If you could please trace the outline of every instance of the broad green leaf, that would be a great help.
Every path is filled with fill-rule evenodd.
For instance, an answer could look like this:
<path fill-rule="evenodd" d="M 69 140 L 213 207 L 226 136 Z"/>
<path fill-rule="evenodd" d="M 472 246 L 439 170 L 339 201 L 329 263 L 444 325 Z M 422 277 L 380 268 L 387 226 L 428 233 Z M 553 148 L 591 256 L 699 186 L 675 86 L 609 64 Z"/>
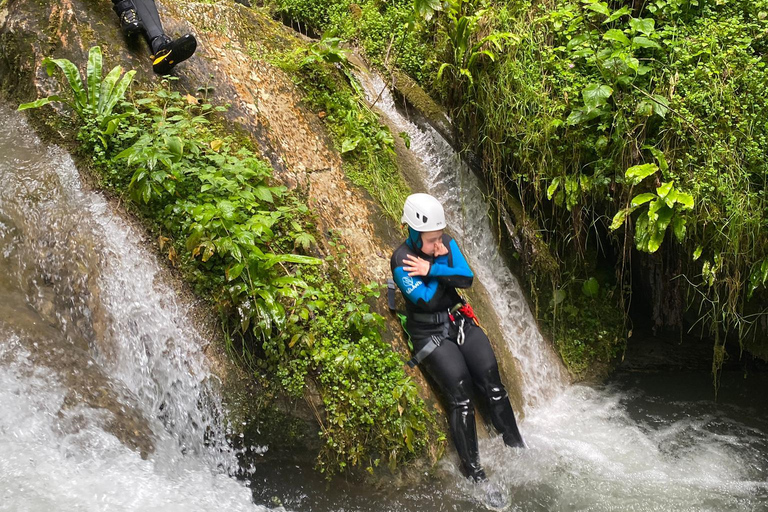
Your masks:
<path fill-rule="evenodd" d="M 314 257 L 294 254 L 284 254 L 282 255 L 274 255 L 275 261 L 287 262 L 301 264 L 309 264 L 314 265 L 321 264 L 322 260 Z"/>
<path fill-rule="evenodd" d="M 634 31 L 643 33 L 647 36 L 651 35 L 655 29 L 655 20 L 648 18 L 632 18 L 628 21 L 630 26 Z"/>
<path fill-rule="evenodd" d="M 570 126 L 574 126 L 584 121 L 586 117 L 583 110 L 577 108 L 571 112 L 565 122 Z"/>
<path fill-rule="evenodd" d="M 428 21 L 429 21 L 435 12 L 442 9 L 442 4 L 440 0 L 414 0 L 414 9 L 416 14 Z"/>
<path fill-rule="evenodd" d="M 687 193 L 678 191 L 676 199 L 677 203 L 681 204 L 684 209 L 692 209 L 694 206 L 694 200 L 692 195 Z"/>
<path fill-rule="evenodd" d="M 632 38 L 632 45 L 643 48 L 655 48 L 657 49 L 662 47 L 658 43 L 644 36 L 637 36 Z"/>
<path fill-rule="evenodd" d="M 110 118 L 107 122 L 105 132 L 104 130 L 105 135 L 112 136 L 115 132 L 120 121 L 121 117 L 114 118 Z M 106 142 L 104 144 L 105 149 L 107 147 Z"/>
<path fill-rule="evenodd" d="M 217 201 L 216 205 L 222 218 L 227 220 L 231 220 L 234 218 L 236 209 L 234 204 L 228 200 Z"/>
<path fill-rule="evenodd" d="M 636 207 L 646 203 L 658 197 L 652 193 L 644 193 L 636 196 L 632 199 L 631 204 L 634 207 Z"/>
<path fill-rule="evenodd" d="M 602 84 L 592 83 L 583 89 L 582 94 L 585 105 L 596 108 L 606 103 L 607 99 L 612 95 L 613 89 L 607 85 Z"/>
<path fill-rule="evenodd" d="M 656 189 L 659 198 L 664 199 L 673 190 L 673 182 L 669 181 L 671 182 L 666 182 L 662 183 L 662 185 Z"/>
<path fill-rule="evenodd" d="M 610 10 L 605 2 L 600 2 L 598 3 L 594 3 L 586 5 L 585 8 L 586 8 L 608 17 L 612 14 Z"/>
<path fill-rule="evenodd" d="M 669 191 L 663 199 L 666 205 L 670 208 L 674 208 L 674 206 L 677 201 L 678 196 L 678 192 L 673 186 Z"/>
<path fill-rule="evenodd" d="M 646 145 L 641 149 L 646 149 L 650 151 L 656 159 L 660 168 L 663 174 L 668 171 L 668 165 L 665 157 L 662 151 L 657 148 L 653 146 Z"/>
<path fill-rule="evenodd" d="M 655 224 L 657 220 L 657 211 L 664 207 L 665 207 L 665 202 L 660 198 L 655 199 L 657 200 L 652 201 L 649 205 L 647 212 L 649 223 L 649 229 L 651 226 L 651 224 Z"/>
<path fill-rule="evenodd" d="M 675 235 L 679 242 L 683 242 L 685 238 L 687 228 L 686 223 L 686 219 L 679 215 L 674 217 L 672 223 L 673 231 Z"/>
<path fill-rule="evenodd" d="M 624 63 L 628 66 L 627 67 L 633 71 L 637 72 L 637 71 L 639 67 L 639 59 L 636 58 L 632 56 L 627 56 L 627 57 L 623 59 Z M 630 77 L 623 77 L 628 79 Z"/>
<path fill-rule="evenodd" d="M 407 448 L 408 447 L 409 451 L 413 452 L 414 450 L 413 444 L 414 434 L 413 429 L 410 427 L 406 427 L 405 434 L 405 439 Z"/>
<path fill-rule="evenodd" d="M 653 68 L 649 66 L 643 65 L 642 64 L 637 67 L 636 72 L 638 75 L 643 76 L 652 71 L 653 71 Z"/>
<path fill-rule="evenodd" d="M 579 193 L 579 181 L 580 181 L 578 176 L 566 176 L 565 182 L 564 186 L 566 194 L 566 208 L 570 211 L 578 202 L 580 198 Z"/>
<path fill-rule="evenodd" d="M 119 66 L 115 66 L 107 75 L 101 83 L 98 103 L 96 107 L 96 113 L 101 114 L 105 113 L 105 108 L 109 101 L 114 91 L 114 90 L 123 69 Z"/>
<path fill-rule="evenodd" d="M 656 213 L 656 220 L 652 225 L 649 221 L 649 230 L 650 236 L 647 242 L 646 248 L 647 252 L 652 253 L 656 252 L 662 244 L 667 228 L 673 216 L 674 210 L 666 206 L 663 202 L 659 201 L 660 206 Z"/>
<path fill-rule="evenodd" d="M 88 105 L 95 110 L 99 103 L 100 89 L 100 85 L 102 78 L 102 55 L 100 46 L 95 46 L 90 49 L 86 70 Z"/>
<path fill-rule="evenodd" d="M 652 97 L 654 101 L 654 112 L 660 116 L 660 117 L 664 118 L 669 110 L 669 101 L 663 96 L 656 94 L 655 93 Z"/>
<path fill-rule="evenodd" d="M 580 45 L 589 39 L 589 34 L 579 34 L 568 41 L 566 47 L 568 50 L 572 50 Z"/>
<path fill-rule="evenodd" d="M 177 136 L 167 137 L 166 141 L 169 151 L 179 158 L 183 156 L 184 143 L 180 137 Z"/>
<path fill-rule="evenodd" d="M 565 300 L 566 296 L 566 294 L 564 290 L 560 289 L 556 289 L 554 292 L 553 297 L 553 305 L 556 306 L 560 304 Z"/>
<path fill-rule="evenodd" d="M 74 94 L 74 101 L 72 106 L 81 118 L 84 118 L 85 113 L 84 111 L 87 101 L 86 93 L 79 70 L 72 62 L 66 59 L 56 59 L 44 58 L 43 63 L 49 71 L 52 69 L 53 65 L 57 66 L 64 74 Z"/>
<path fill-rule="evenodd" d="M 648 227 L 649 223 L 647 214 L 644 213 L 639 216 L 635 225 L 635 241 L 637 249 L 642 251 L 647 252 Z"/>
<path fill-rule="evenodd" d="M 603 39 L 610 41 L 615 41 L 627 46 L 630 44 L 630 40 L 621 30 L 617 29 L 610 29 L 603 35 Z"/>
<path fill-rule="evenodd" d="M 245 264 L 241 262 L 233 265 L 225 271 L 226 277 L 228 281 L 232 281 L 240 276 L 245 266 Z"/>
<path fill-rule="evenodd" d="M 647 242 L 646 248 L 646 252 L 653 253 L 657 251 L 660 247 L 663 241 L 666 231 L 662 231 L 654 230 L 651 234 Z"/>
<path fill-rule="evenodd" d="M 661 207 L 657 210 L 657 216 L 655 224 L 655 229 L 659 231 L 665 231 L 669 225 L 672 219 L 674 213 L 674 209 L 667 207 L 663 202 Z"/>
<path fill-rule="evenodd" d="M 264 186 L 258 186 L 253 189 L 254 195 L 260 200 L 269 203 L 273 203 L 274 199 L 272 193 L 268 187 Z"/>
<path fill-rule="evenodd" d="M 612 22 L 625 15 L 630 15 L 632 11 L 628 6 L 625 6 L 613 12 L 603 23 L 608 23 Z"/>
<path fill-rule="evenodd" d="M 630 210 L 622 209 L 614 215 L 610 228 L 611 231 L 614 231 L 623 225 L 628 214 Z"/>
<path fill-rule="evenodd" d="M 350 152 L 356 149 L 360 142 L 363 140 L 360 136 L 355 138 L 348 138 L 343 140 L 341 152 L 344 153 Z"/>
<path fill-rule="evenodd" d="M 117 102 L 123 99 L 126 91 L 130 85 L 136 72 L 134 69 L 125 73 L 115 86 L 105 104 L 102 112 L 104 115 L 111 113 Z M 119 71 L 123 69 L 118 67 Z"/>
<path fill-rule="evenodd" d="M 594 277 L 590 277 L 589 279 L 584 282 L 582 286 L 582 293 L 588 297 L 597 297 L 599 290 L 599 283 Z"/>
<path fill-rule="evenodd" d="M 38 108 L 42 106 L 46 105 L 52 102 L 58 102 L 63 100 L 58 96 L 51 96 L 39 99 L 29 103 L 20 104 L 17 110 L 20 111 L 33 108 Z"/>
<path fill-rule="evenodd" d="M 555 177 L 550 185 L 547 190 L 547 197 L 550 201 L 551 200 L 553 195 L 557 189 L 560 183 L 560 177 Z"/>
<path fill-rule="evenodd" d="M 693 255 L 693 261 L 697 261 L 700 257 L 703 251 L 703 247 L 700 245 L 695 248 Z"/>
<path fill-rule="evenodd" d="M 629 180 L 632 185 L 636 185 L 643 181 L 647 177 L 653 174 L 658 171 L 658 167 L 655 164 L 649 163 L 648 164 L 644 164 L 633 166 L 627 169 L 625 173 L 625 177 Z"/>

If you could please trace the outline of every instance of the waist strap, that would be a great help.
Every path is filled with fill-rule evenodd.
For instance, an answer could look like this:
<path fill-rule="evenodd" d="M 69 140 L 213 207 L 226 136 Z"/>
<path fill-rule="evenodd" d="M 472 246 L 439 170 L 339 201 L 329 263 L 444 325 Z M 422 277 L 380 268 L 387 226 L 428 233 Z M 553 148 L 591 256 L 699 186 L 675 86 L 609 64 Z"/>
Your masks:
<path fill-rule="evenodd" d="M 408 318 L 420 323 L 435 324 L 444 324 L 448 322 L 453 322 L 454 320 L 453 314 L 463 307 L 463 303 L 458 303 L 448 310 L 431 313 L 409 312 L 407 313 Z"/>

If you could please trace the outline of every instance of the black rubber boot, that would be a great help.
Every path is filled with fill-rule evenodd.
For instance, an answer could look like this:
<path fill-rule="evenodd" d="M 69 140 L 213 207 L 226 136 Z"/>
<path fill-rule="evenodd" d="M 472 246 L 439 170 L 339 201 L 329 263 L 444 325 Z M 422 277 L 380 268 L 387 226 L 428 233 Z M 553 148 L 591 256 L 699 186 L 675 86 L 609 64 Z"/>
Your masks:
<path fill-rule="evenodd" d="M 113 2 L 113 9 L 119 19 L 122 31 L 128 35 L 133 35 L 143 30 L 143 25 L 131 0 L 121 0 L 123 1 Z"/>
<path fill-rule="evenodd" d="M 192 34 L 187 34 L 172 41 L 167 35 L 159 36 L 152 40 L 151 44 L 153 52 L 153 71 L 158 74 L 168 74 L 175 65 L 187 59 L 193 55 L 197 46 L 197 42 L 195 38 Z"/>
<path fill-rule="evenodd" d="M 519 430 L 515 418 L 513 410 L 509 401 L 508 395 L 502 383 L 497 369 L 493 369 L 488 371 L 484 378 L 481 386 L 489 402 L 489 412 L 493 426 L 500 432 L 506 445 L 512 447 L 526 447 Z"/>
<path fill-rule="evenodd" d="M 457 391 L 464 391 L 461 397 L 451 397 L 449 417 L 449 425 L 455 447 L 461 462 L 462 471 L 465 476 L 472 479 L 476 482 L 485 481 L 487 478 L 480 464 L 474 412 L 474 408 L 470 400 L 466 383 L 462 382 L 457 386 Z"/>

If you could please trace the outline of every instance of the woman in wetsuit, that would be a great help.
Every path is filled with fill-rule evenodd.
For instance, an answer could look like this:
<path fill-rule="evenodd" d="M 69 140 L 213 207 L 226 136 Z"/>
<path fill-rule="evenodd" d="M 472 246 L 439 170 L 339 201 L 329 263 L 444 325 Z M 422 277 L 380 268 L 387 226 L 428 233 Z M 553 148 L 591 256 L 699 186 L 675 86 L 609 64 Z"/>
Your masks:
<path fill-rule="evenodd" d="M 465 305 L 456 288 L 470 288 L 474 275 L 455 241 L 442 231 L 445 227 L 444 211 L 438 200 L 427 194 L 412 194 L 405 202 L 402 222 L 408 225 L 409 235 L 406 241 L 395 250 L 391 258 L 391 267 L 395 283 L 405 298 L 407 322 L 405 326 L 413 344 L 414 360 L 427 372 L 437 385 L 447 410 L 450 432 L 460 460 L 463 473 L 476 481 L 484 481 L 486 477 L 479 460 L 472 391 L 473 385 L 488 402 L 491 420 L 495 428 L 502 434 L 505 444 L 512 447 L 524 447 L 507 393 L 501 381 L 495 356 L 487 335 L 477 324 L 471 309 Z"/>
<path fill-rule="evenodd" d="M 113 0 L 113 9 L 118 16 L 123 32 L 129 35 L 143 32 L 152 52 L 153 69 L 156 74 L 168 74 L 174 66 L 192 56 L 196 50 L 197 42 L 193 34 L 186 34 L 174 40 L 167 36 L 163 30 L 157 8 L 154 0 Z"/>

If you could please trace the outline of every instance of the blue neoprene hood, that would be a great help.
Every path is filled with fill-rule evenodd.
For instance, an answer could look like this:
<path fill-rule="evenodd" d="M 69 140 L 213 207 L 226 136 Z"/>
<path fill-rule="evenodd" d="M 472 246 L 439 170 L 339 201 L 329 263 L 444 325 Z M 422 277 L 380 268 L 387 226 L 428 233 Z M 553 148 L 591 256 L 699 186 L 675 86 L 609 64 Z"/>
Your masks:
<path fill-rule="evenodd" d="M 409 234 L 407 241 L 409 245 L 413 249 L 418 249 L 420 250 L 422 246 L 422 242 L 420 236 L 421 233 L 413 229 L 412 227 L 408 226 Z"/>

